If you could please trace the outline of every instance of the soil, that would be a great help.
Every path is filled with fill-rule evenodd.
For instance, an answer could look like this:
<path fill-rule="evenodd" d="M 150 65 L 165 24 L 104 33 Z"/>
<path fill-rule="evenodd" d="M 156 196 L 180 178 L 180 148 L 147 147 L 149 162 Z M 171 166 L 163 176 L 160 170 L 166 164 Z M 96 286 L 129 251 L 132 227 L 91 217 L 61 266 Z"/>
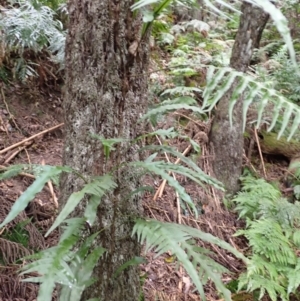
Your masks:
<path fill-rule="evenodd" d="M 51 89 L 34 85 L 22 85 L 12 84 L 0 86 L 0 166 L 2 170 L 14 164 L 34 164 L 61 165 L 62 161 L 63 135 L 63 127 L 62 98 L 60 88 L 54 85 Z M 59 234 L 55 231 L 51 236 L 45 239 L 43 235 L 51 224 L 57 212 L 56 198 L 60 198 L 57 186 L 52 190 L 51 185 L 45 187 L 28 206 L 25 211 L 6 227 L 0 235 L 0 252 L 6 255 L 4 264 L 0 266 L 0 300 L 20 300 L 32 301 L 37 298 L 38 285 L 21 282 L 24 277 L 18 275 L 19 264 L 15 264 L 15 259 L 34 250 L 38 250 L 55 245 Z M 185 224 L 213 234 L 223 239 L 242 251 L 246 248 L 246 242 L 241 238 L 233 238 L 232 234 L 244 225 L 237 218 L 235 214 L 225 209 L 221 202 L 222 195 L 216 190 L 209 187 L 201 188 L 183 177 L 177 177 L 198 207 L 200 215 L 197 219 L 188 208 L 184 211 L 178 205 L 176 195 L 171 187 L 166 186 L 161 196 L 153 201 L 153 194 L 145 193 L 143 203 L 146 216 L 162 221 Z M 157 257 L 153 250 L 145 254 L 148 263 L 142 266 L 142 274 L 145 278 L 144 283 L 144 296 L 147 301 L 162 300 L 200 300 L 189 277 L 169 253 Z M 3 205 L 0 211 L 0 221 L 5 218 L 14 202 L 34 180 L 27 174 L 0 181 L 0 197 Z M 209 130 L 209 123 L 203 123 L 191 120 L 183 129 L 185 133 L 198 140 L 202 148 L 202 155 L 196 159 L 198 165 L 207 173 L 212 175 L 211 163 L 212 155 L 210 151 L 207 137 Z M 234 279 L 244 268 L 243 264 L 231 255 L 219 248 L 198 242 L 200 246 L 207 247 L 213 252 L 212 257 L 219 263 L 225 266 L 232 274 L 224 275 L 223 281 L 227 283 Z M 29 237 L 29 244 L 26 248 L 19 244 L 12 245 L 4 238 L 26 220 L 31 218 L 30 222 L 25 227 Z M 268 165 L 267 171 L 269 179 L 277 179 L 283 175 L 287 164 L 279 160 Z M 208 299 L 215 300 L 220 299 L 213 284 L 208 282 L 205 287 L 205 292 Z M 178 139 L 171 142 L 179 151 L 184 152 L 189 145 L 186 141 Z M 53 127 L 60 126 L 12 149 L 5 150 L 9 147 Z M 157 190 L 162 182 L 160 178 L 146 178 L 145 183 Z M 173 121 L 185 115 L 188 112 L 178 112 L 170 119 Z M 257 162 L 258 171 L 262 173 L 262 167 Z M 191 149 L 187 155 L 195 155 Z M 162 128 L 169 124 L 160 124 Z M 57 300 L 55 294 L 52 300 Z M 175 161 L 176 157 L 169 160 Z"/>

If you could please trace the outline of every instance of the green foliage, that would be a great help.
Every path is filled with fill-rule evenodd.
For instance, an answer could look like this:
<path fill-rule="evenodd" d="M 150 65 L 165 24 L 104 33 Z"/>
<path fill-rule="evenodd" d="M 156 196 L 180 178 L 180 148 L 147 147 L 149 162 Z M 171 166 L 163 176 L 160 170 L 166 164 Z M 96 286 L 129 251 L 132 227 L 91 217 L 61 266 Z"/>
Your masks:
<path fill-rule="evenodd" d="M 22 274 L 30 273 L 34 271 L 39 273 L 42 276 L 26 278 L 24 281 L 29 282 L 37 282 L 41 283 L 37 300 L 52 301 L 52 293 L 55 287 L 56 283 L 62 285 L 60 296 L 62 300 L 79 301 L 82 293 L 84 289 L 93 283 L 91 276 L 94 267 L 100 256 L 102 256 L 105 250 L 100 247 L 92 248 L 93 241 L 98 233 L 86 238 L 84 244 L 76 251 L 74 251 L 75 244 L 81 239 L 83 226 L 85 221 L 84 218 L 75 218 L 64 221 L 67 225 L 63 233 L 57 246 L 45 250 L 30 257 L 35 260 L 22 268 Z"/>
<path fill-rule="evenodd" d="M 6 239 L 10 241 L 22 244 L 23 246 L 27 248 L 28 247 L 29 237 L 28 232 L 24 227 L 31 221 L 28 219 L 23 221 L 22 221 L 17 224 L 12 228 L 8 231 L 4 232 L 3 236 L 2 234 L 1 236 Z"/>
<path fill-rule="evenodd" d="M 296 66 L 295 50 L 294 52 L 293 44 L 288 25 L 288 22 L 286 18 L 282 13 L 273 3 L 268 0 L 251 0 L 249 2 L 259 6 L 270 15 L 279 33 L 281 34 L 282 38 L 287 46 L 292 61 Z M 162 14 L 163 10 L 176 1 L 168 0 L 139 0 L 132 6 L 132 10 L 143 9 L 148 6 L 152 8 L 145 11 L 144 16 L 144 21 L 145 23 L 143 31 L 145 33 L 150 27 L 153 21 L 155 20 Z M 205 6 L 210 10 L 215 12 L 219 15 L 224 17 L 230 19 L 230 15 L 225 13 L 224 14 L 224 10 L 220 10 L 215 3 L 209 0 L 204 0 Z M 222 0 L 215 1 L 223 7 L 225 7 L 232 12 L 239 12 L 232 4 Z M 193 1 L 185 1 L 187 4 L 191 4 Z"/>
<path fill-rule="evenodd" d="M 53 60 L 63 65 L 64 57 L 65 34 L 61 22 L 55 19 L 55 12 L 49 7 L 36 0 L 19 0 L 17 1 L 12 1 L 12 4 L 10 8 L 4 10 L 0 17 L 0 28 L 4 34 L 1 35 L 0 42 L 6 46 L 6 56 L 8 57 L 12 54 L 17 54 L 18 56 L 14 73 L 18 75 L 14 77 L 24 80 L 28 77 L 36 75 L 33 69 L 30 65 L 32 62 L 25 60 L 24 56 L 24 52 L 28 50 L 36 52 L 40 52 L 43 50 L 48 50 L 51 55 Z M 57 1 L 54 0 L 50 1 L 55 7 Z"/>
<path fill-rule="evenodd" d="M 112 179 L 110 175 L 106 175 L 102 177 L 95 177 L 91 179 L 90 183 L 86 184 L 81 191 L 72 193 L 60 213 L 51 227 L 46 234 L 46 237 L 67 218 L 70 213 L 74 211 L 75 208 L 84 197 L 86 193 L 91 196 L 95 196 L 95 198 L 91 198 L 89 203 L 86 208 L 85 214 L 86 222 L 91 225 L 94 223 L 96 216 L 96 209 L 100 203 L 101 199 L 107 190 L 109 191 L 114 189 L 116 186 Z"/>
<path fill-rule="evenodd" d="M 85 288 L 92 284 L 94 280 L 90 277 L 96 264 L 105 251 L 101 246 L 92 247 L 94 239 L 99 234 L 96 233 L 90 236 L 86 235 L 84 241 L 78 248 L 78 244 L 82 239 L 85 222 L 92 226 L 96 218 L 97 211 L 96 209 L 100 203 L 101 199 L 106 192 L 113 190 L 116 186 L 111 177 L 107 175 L 106 176 L 93 178 L 90 182 L 85 185 L 81 191 L 75 192 L 70 196 L 62 210 L 51 227 L 46 234 L 46 237 L 50 233 L 57 227 L 62 224 L 64 230 L 57 245 L 49 249 L 44 250 L 30 258 L 35 260 L 22 268 L 22 274 L 27 274 L 35 271 L 42 275 L 42 276 L 28 278 L 24 281 L 37 282 L 41 283 L 38 297 L 38 301 L 50 301 L 54 289 L 56 284 L 62 284 L 60 295 L 61 300 L 68 301 L 73 301 L 80 300 L 81 295 Z M 85 210 L 84 217 L 80 218 L 65 219 L 72 212 L 85 195 L 89 196 Z M 48 173 L 42 172 L 43 178 L 49 176 Z M 55 167 L 54 169 L 62 170 L 62 168 Z"/>
<path fill-rule="evenodd" d="M 297 71 L 297 68 L 292 64 L 285 47 L 282 47 L 277 53 L 272 56 L 272 59 L 274 62 L 274 70 L 269 75 L 269 79 L 274 81 L 274 88 L 282 93 L 286 97 L 290 100 L 294 102 L 298 103 L 300 99 L 299 93 L 300 91 L 299 87 L 300 75 Z M 272 60 L 271 62 L 272 65 Z"/>
<path fill-rule="evenodd" d="M 98 233 L 89 236 L 85 228 L 86 223 L 92 226 L 96 218 L 97 208 L 104 194 L 113 190 L 117 187 L 111 175 L 92 178 L 83 186 L 82 190 L 72 193 L 58 216 L 46 235 L 61 225 L 62 232 L 59 243 L 54 247 L 42 251 L 30 257 L 30 261 L 22 270 L 22 274 L 27 274 L 33 272 L 38 272 L 40 276 L 28 278 L 24 281 L 36 282 L 40 283 L 38 301 L 44 301 L 51 300 L 51 295 L 57 283 L 62 286 L 60 298 L 66 301 L 74 301 L 79 300 L 82 293 L 93 281 L 91 277 L 94 266 L 105 251 L 101 246 L 94 246 L 93 242 Z M 194 237 L 215 244 L 226 249 L 240 258 L 246 259 L 229 245 L 214 237 L 191 228 L 184 227 L 178 228 L 177 225 L 158 223 L 154 222 L 150 223 L 139 220 L 133 232 L 138 234 L 142 243 L 146 239 L 149 244 L 155 243 L 161 253 L 171 249 L 188 271 L 200 292 L 204 297 L 203 286 L 209 278 L 214 281 L 218 289 L 223 293 L 226 300 L 230 300 L 229 292 L 222 283 L 221 274 L 226 270 L 210 258 L 207 250 L 198 247 L 190 238 Z M 164 146 L 149 146 L 158 151 L 167 152 L 181 159 L 185 166 L 155 160 L 155 154 L 151 156 L 144 162 L 134 162 L 129 164 L 130 168 L 141 168 L 149 172 L 158 174 L 169 181 L 170 185 L 176 189 L 180 196 L 184 200 L 193 208 L 196 216 L 197 212 L 192 201 L 178 182 L 167 174 L 171 171 L 179 173 L 193 180 L 200 185 L 211 184 L 218 188 L 222 189 L 221 183 L 209 177 L 192 161 L 170 147 Z M 20 165 L 7 169 L 0 177 L 4 179 L 14 176 L 25 170 L 35 174 L 36 180 L 18 199 L 6 219 L 0 226 L 4 226 L 26 207 L 29 202 L 50 178 L 56 177 L 62 172 L 72 172 L 70 168 L 61 167 Z M 85 200 L 85 210 L 82 218 L 67 219 L 81 200 Z M 172 128 L 167 130 L 158 130 L 152 134 L 173 137 L 175 133 Z M 141 259 L 137 258 L 129 261 L 119 268 L 115 276 L 128 266 L 140 263 Z M 118 141 L 112 140 L 109 148 Z M 168 236 L 168 240 L 163 239 Z"/>
<path fill-rule="evenodd" d="M 142 119 L 149 119 L 155 124 L 157 120 L 158 117 L 162 114 L 166 114 L 166 113 L 180 109 L 185 109 L 202 114 L 204 113 L 204 111 L 194 104 L 196 104 L 196 100 L 193 98 L 189 96 L 182 96 L 172 99 L 173 100 L 168 99 L 168 100 L 162 102 L 151 109 L 144 115 Z"/>
<path fill-rule="evenodd" d="M 4 226 L 14 219 L 19 213 L 25 209 L 30 201 L 34 198 L 36 194 L 40 192 L 48 181 L 54 177 L 58 176 L 62 171 L 70 172 L 71 170 L 70 168 L 56 167 L 50 166 L 44 165 L 46 166 L 34 166 L 33 170 L 36 176 L 35 180 L 23 194 L 17 199 L 12 207 L 10 212 L 3 222 L 0 224 L 0 228 Z M 11 177 L 21 170 L 19 166 L 7 169 L 4 175 L 0 175 L 0 179 Z M 23 167 L 27 165 L 23 165 Z"/>
<path fill-rule="evenodd" d="M 232 125 L 232 117 L 233 109 L 242 94 L 244 94 L 243 107 L 243 118 L 244 122 L 243 127 L 245 130 L 248 110 L 252 103 L 258 103 L 258 112 L 257 127 L 260 125 L 264 111 L 270 102 L 274 108 L 272 116 L 272 122 L 268 128 L 270 132 L 276 125 L 280 115 L 281 111 L 284 111 L 280 119 L 282 120 L 280 130 L 278 134 L 279 139 L 288 126 L 291 124 L 288 140 L 294 135 L 300 123 L 300 108 L 274 89 L 267 86 L 263 83 L 254 79 L 254 78 L 241 72 L 238 72 L 228 67 L 222 68 L 217 68 L 213 66 L 210 66 L 207 73 L 207 86 L 203 93 L 203 97 L 204 99 L 202 109 L 204 111 L 210 112 L 226 92 L 232 89 L 232 95 L 229 107 L 229 118 Z"/>
<path fill-rule="evenodd" d="M 210 258 L 210 252 L 206 249 L 199 247 L 192 238 L 197 238 L 203 241 L 217 245 L 227 250 L 239 258 L 247 262 L 246 258 L 230 245 L 223 241 L 211 235 L 187 226 L 170 223 L 162 223 L 158 221 L 150 220 L 151 221 L 137 220 L 132 234 L 137 234 L 140 242 L 146 244 L 146 251 L 155 248 L 156 256 L 158 256 L 167 251 L 175 255 L 178 260 L 186 270 L 196 286 L 202 299 L 206 300 L 203 287 L 210 278 L 215 284 L 217 288 L 223 295 L 225 300 L 231 300 L 230 291 L 223 285 L 221 278 L 221 274 L 228 271 L 223 267 Z"/>
<path fill-rule="evenodd" d="M 239 280 L 239 289 L 246 287 L 248 291 L 260 290 L 260 299 L 267 293 L 273 301 L 279 297 L 283 300 L 289 300 L 289 293 L 295 293 L 298 288 L 300 283 L 299 264 L 299 260 L 296 255 L 296 251 L 299 245 L 300 213 L 300 202 L 293 204 L 282 198 L 278 189 L 261 179 L 256 179 L 250 176 L 247 176 L 241 179 L 244 184 L 242 191 L 233 201 L 237 203 L 236 209 L 239 213 L 239 216 L 247 218 L 246 228 L 237 232 L 236 235 L 244 235 L 248 240 L 252 251 L 252 255 L 248 264 L 246 273 L 242 274 Z"/>
<path fill-rule="evenodd" d="M 99 135 L 93 134 L 92 133 L 92 137 L 98 139 L 101 143 L 103 147 L 104 152 L 106 159 L 108 159 L 111 151 L 115 150 L 115 149 L 114 145 L 118 143 L 124 142 L 127 140 L 120 138 L 105 139 L 104 137 L 100 137 Z"/>
<path fill-rule="evenodd" d="M 38 2 L 33 2 L 21 0 L 17 2 L 19 7 L 13 7 L 5 11 L 1 18 L 0 26 L 5 34 L 5 41 L 8 49 L 22 53 L 26 48 L 35 51 L 40 51 L 45 47 L 47 47 L 52 38 L 58 33 L 60 33 L 62 28 L 61 23 L 53 18 L 55 13 L 49 7 L 41 5 L 37 5 Z"/>

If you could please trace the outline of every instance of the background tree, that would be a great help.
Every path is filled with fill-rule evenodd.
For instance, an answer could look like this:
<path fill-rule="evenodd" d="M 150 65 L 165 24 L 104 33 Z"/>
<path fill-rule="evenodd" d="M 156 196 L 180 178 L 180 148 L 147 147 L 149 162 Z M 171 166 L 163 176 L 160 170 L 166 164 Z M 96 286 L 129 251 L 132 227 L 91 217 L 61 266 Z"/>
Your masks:
<path fill-rule="evenodd" d="M 239 189 L 239 184 L 238 180 L 241 175 L 242 167 L 243 141 L 244 141 L 243 132 L 243 118 L 242 114 L 243 104 L 243 98 L 241 97 L 235 106 L 233 113 L 233 127 L 230 123 L 228 109 L 234 88 L 238 85 L 236 81 L 232 87 L 222 98 L 218 104 L 211 132 L 211 140 L 213 144 L 214 152 L 215 156 L 213 166 L 215 175 L 220 181 L 224 183 L 228 193 L 236 193 Z M 249 66 L 254 47 L 258 47 L 262 32 L 267 23 L 269 16 L 262 9 L 247 2 L 243 2 L 241 10 L 242 14 L 240 19 L 240 23 L 233 48 L 230 62 L 230 66 L 238 71 L 245 72 Z"/>
<path fill-rule="evenodd" d="M 131 8 L 133 0 L 114 1 L 104 0 L 71 0 L 68 6 L 70 20 L 66 48 L 66 92 L 64 100 L 65 122 L 66 131 L 63 164 L 73 168 L 88 178 L 92 176 L 103 175 L 111 172 L 112 166 L 120 166 L 114 173 L 118 189 L 105 198 L 97 210 L 98 219 L 95 226 L 90 230 L 94 232 L 101 231 L 94 244 L 104 247 L 107 251 L 94 270 L 94 275 L 98 280 L 86 290 L 82 300 L 98 297 L 102 300 L 137 300 L 139 295 L 139 275 L 137 267 L 128 268 L 117 277 L 113 277 L 117 269 L 124 263 L 140 253 L 140 248 L 135 238 L 131 238 L 134 216 L 140 213 L 139 201 L 138 197 L 126 197 L 138 186 L 139 178 L 136 172 L 120 167 L 122 163 L 139 159 L 136 153 L 137 145 L 128 145 L 125 141 L 114 150 L 108 159 L 105 155 L 99 141 L 90 137 L 94 133 L 107 139 L 119 137 L 130 140 L 141 134 L 142 126 L 137 122 L 145 110 L 147 101 L 147 77 L 146 73 L 148 59 L 147 42 L 141 38 L 141 20 L 137 14 L 132 12 Z M 61 206 L 63 206 L 70 194 L 81 189 L 84 183 L 71 174 L 64 174 L 61 181 Z M 85 205 L 81 205 L 74 214 L 81 217 Z"/>

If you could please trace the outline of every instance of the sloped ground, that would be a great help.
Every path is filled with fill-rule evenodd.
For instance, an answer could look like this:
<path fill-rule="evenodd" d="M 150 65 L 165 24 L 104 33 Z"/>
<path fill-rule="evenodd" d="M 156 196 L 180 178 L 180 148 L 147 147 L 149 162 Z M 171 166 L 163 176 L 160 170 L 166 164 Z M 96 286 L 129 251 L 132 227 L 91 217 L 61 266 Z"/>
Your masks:
<path fill-rule="evenodd" d="M 37 86 L 28 87 L 17 85 L 5 86 L 0 87 L 0 168 L 4 170 L 7 165 L 22 163 L 60 165 L 62 161 L 63 129 L 63 119 L 61 105 L 61 95 L 59 87 L 41 89 Z M 0 267 L 0 300 L 36 300 L 38 285 L 19 282 L 23 277 L 18 276 L 17 271 L 23 263 L 15 260 L 34 251 L 55 245 L 58 235 L 55 231 L 47 240 L 43 236 L 56 215 L 59 190 L 51 185 L 45 188 L 16 220 L 10 223 L 0 234 L 0 249 L 2 260 Z M 191 196 L 199 211 L 199 218 L 195 219 L 189 209 L 183 210 L 173 189 L 166 185 L 161 191 L 161 195 L 145 194 L 144 199 L 144 210 L 146 216 L 162 221 L 178 223 L 194 227 L 202 231 L 211 233 L 228 242 L 242 252 L 246 249 L 246 242 L 241 238 L 232 237 L 236 230 L 243 226 L 234 214 L 224 208 L 221 202 L 220 192 L 208 186 L 203 189 L 181 176 L 175 176 Z M 145 279 L 144 284 L 144 294 L 147 301 L 158 300 L 162 301 L 179 300 L 200 300 L 199 296 L 193 291 L 194 287 L 185 271 L 177 264 L 176 259 L 169 254 L 156 258 L 154 250 L 146 255 L 148 263 L 142 266 L 142 275 Z M 179 111 L 169 117 L 166 124 L 160 124 L 161 129 L 169 126 L 168 122 L 183 124 L 178 120 L 182 118 L 186 121 L 180 130 L 195 140 L 201 145 L 202 153 L 197 157 L 186 140 L 175 139 L 168 142 L 187 156 L 193 156 L 198 165 L 208 174 L 212 175 L 211 163 L 213 159 L 213 153 L 209 146 L 208 135 L 210 128 L 210 123 L 198 122 L 189 112 Z M 2 204 L 0 208 L 0 221 L 5 218 L 15 200 L 33 182 L 33 178 L 25 174 L 0 182 L 0 196 Z M 199 245 L 208 248 L 213 252 L 212 257 L 233 273 L 225 275 L 223 280 L 227 283 L 238 275 L 244 267 L 242 263 L 228 253 L 216 246 L 206 245 L 199 241 Z M 285 167 L 281 161 L 268 163 L 268 174 L 270 178 L 278 179 L 284 171 Z M 211 282 L 204 287 L 208 299 L 215 300 L 221 299 Z M 145 184 L 150 185 L 157 192 L 161 187 L 161 178 L 145 178 Z M 27 245 L 10 242 L 7 238 L 13 239 L 11 233 L 27 236 Z M 175 162 L 177 158 L 163 158 Z M 22 141 L 25 141 L 16 147 L 10 147 Z M 261 170 L 259 159 L 256 167 Z M 153 142 L 158 144 L 162 142 L 157 140 Z M 30 138 L 37 135 L 34 139 Z"/>
<path fill-rule="evenodd" d="M 9 86 L 3 85 L 0 89 L 1 96 L 0 109 L 0 168 L 3 169 L 7 166 L 14 164 L 38 164 L 61 165 L 62 139 L 62 126 L 31 139 L 31 137 L 61 123 L 60 93 L 50 94 L 45 91 L 41 93 L 37 87 L 26 88 L 17 85 Z M 44 188 L 23 212 L 17 218 L 1 231 L 0 242 L 0 249 L 2 260 L 0 267 L 0 300 L 23 300 L 30 301 L 36 299 L 38 287 L 34 284 L 19 282 L 23 277 L 18 276 L 17 270 L 21 267 L 22 263 L 18 258 L 47 247 L 55 245 L 58 233 L 54 233 L 45 239 L 43 235 L 54 220 L 57 209 L 55 200 L 58 195 L 57 188 L 52 189 L 51 185 Z M 14 202 L 26 189 L 32 183 L 34 179 L 27 174 L 19 176 L 0 182 L 0 196 L 1 200 L 0 215 L 1 222 L 5 218 Z M 24 244 L 19 243 L 21 235 L 25 236 Z M 8 149 L 10 147 L 21 141 L 25 141 L 18 146 Z"/>

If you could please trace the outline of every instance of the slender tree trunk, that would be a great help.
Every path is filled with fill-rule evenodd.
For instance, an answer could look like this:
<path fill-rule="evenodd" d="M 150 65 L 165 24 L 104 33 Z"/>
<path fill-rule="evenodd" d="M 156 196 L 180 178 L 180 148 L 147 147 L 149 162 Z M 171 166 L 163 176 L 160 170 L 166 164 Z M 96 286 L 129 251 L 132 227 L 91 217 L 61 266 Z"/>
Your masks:
<path fill-rule="evenodd" d="M 66 134 L 65 141 L 63 163 L 73 168 L 88 178 L 92 176 L 103 175 L 111 171 L 117 165 L 139 159 L 137 153 L 138 145 L 129 145 L 128 141 L 136 138 L 141 132 L 142 128 L 138 121 L 145 111 L 147 99 L 147 81 L 148 43 L 142 40 L 140 35 L 142 22 L 138 15 L 129 9 L 135 0 L 70 0 L 68 9 L 70 18 L 66 49 L 66 90 L 64 105 Z M 139 199 L 135 197 L 128 198 L 129 194 L 139 185 L 139 177 L 135 171 L 121 166 L 115 172 L 115 178 L 118 188 L 110 194 L 102 201 L 97 213 L 97 220 L 90 232 L 101 231 L 94 244 L 104 247 L 107 251 L 94 270 L 94 276 L 98 280 L 85 291 L 82 300 L 87 300 L 91 298 L 98 298 L 105 301 L 138 300 L 139 292 L 139 272 L 138 267 L 131 267 L 124 270 L 117 278 L 112 276 L 122 264 L 140 254 L 140 248 L 135 238 L 131 238 L 134 217 L 141 214 Z M 82 188 L 83 182 L 74 175 L 64 174 L 61 180 L 61 206 L 63 206 L 70 194 Z M 107 160 L 104 154 L 103 147 L 98 140 L 92 138 L 90 134 L 96 134 L 105 138 L 123 138 L 127 140 L 113 150 Z M 75 216 L 82 216 L 84 209 L 84 202 L 76 208 Z M 88 233 L 82 233 L 83 238 Z"/>
<path fill-rule="evenodd" d="M 228 110 L 232 92 L 231 88 L 219 102 L 216 114 L 211 131 L 211 140 L 213 145 L 215 156 L 213 167 L 216 177 L 223 182 L 228 193 L 233 194 L 239 190 L 239 177 L 241 176 L 242 166 L 243 145 L 242 114 L 243 100 L 241 96 L 233 111 L 233 127 L 230 126 Z M 239 26 L 232 52 L 230 63 L 231 67 L 239 71 L 245 72 L 249 66 L 254 47 L 258 45 L 263 30 L 268 20 L 269 16 L 263 10 L 249 3 L 244 2 L 241 9 L 242 13 Z M 237 85 L 236 81 L 233 86 Z"/>

